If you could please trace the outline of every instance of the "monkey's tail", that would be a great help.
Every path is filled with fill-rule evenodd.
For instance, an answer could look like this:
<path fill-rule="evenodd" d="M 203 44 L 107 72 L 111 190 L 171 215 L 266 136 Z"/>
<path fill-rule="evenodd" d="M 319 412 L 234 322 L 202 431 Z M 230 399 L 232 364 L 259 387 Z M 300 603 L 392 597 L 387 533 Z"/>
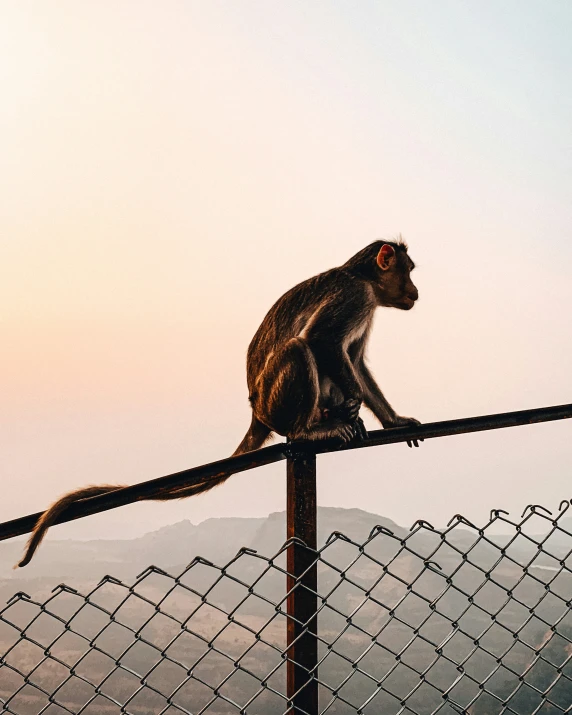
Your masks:
<path fill-rule="evenodd" d="M 101 485 L 88 487 L 71 492 L 65 495 L 53 504 L 39 519 L 28 541 L 23 558 L 14 568 L 26 566 L 31 560 L 47 531 L 57 519 L 70 505 L 87 498 L 101 495 L 120 488 L 125 485 Z M 174 488 L 149 498 L 151 500 L 164 501 L 194 496 L 206 492 L 227 480 L 233 474 L 225 472 L 215 477 L 190 486 Z M 242 441 L 235 451 L 232 456 L 236 456 L 261 447 L 271 434 L 271 430 L 260 422 L 253 416 L 250 427 Z"/>
<path fill-rule="evenodd" d="M 34 554 L 44 537 L 47 531 L 54 523 L 57 519 L 71 504 L 93 496 L 97 496 L 121 488 L 122 485 L 103 485 L 99 486 L 91 486 L 71 492 L 65 495 L 53 504 L 49 509 L 45 511 L 36 524 L 32 533 L 27 543 L 25 552 L 23 558 L 14 568 L 26 566 L 31 560 Z"/>
<path fill-rule="evenodd" d="M 197 495 L 205 492 L 221 484 L 232 476 L 232 472 L 228 473 L 226 472 L 199 483 L 186 487 L 174 488 L 163 494 L 153 497 L 154 500 L 167 500 L 179 498 L 184 498 Z M 250 427 L 243 439 L 231 456 L 237 456 L 241 454 L 255 450 L 263 446 L 272 433 L 270 429 L 262 423 L 253 415 Z"/>

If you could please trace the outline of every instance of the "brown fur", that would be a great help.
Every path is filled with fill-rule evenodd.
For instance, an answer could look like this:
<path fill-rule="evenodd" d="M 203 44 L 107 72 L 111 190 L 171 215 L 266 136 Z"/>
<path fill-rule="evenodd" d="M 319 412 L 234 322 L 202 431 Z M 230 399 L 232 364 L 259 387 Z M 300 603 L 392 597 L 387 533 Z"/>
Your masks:
<path fill-rule="evenodd" d="M 247 359 L 247 379 L 252 415 L 251 426 L 232 456 L 260 448 L 274 432 L 295 440 L 337 439 L 341 443 L 367 436 L 358 412 L 363 401 L 385 427 L 416 425 L 418 420 L 397 415 L 380 390 L 365 363 L 365 350 L 375 309 L 380 306 L 409 310 L 419 296 L 410 275 L 414 265 L 403 242 L 376 241 L 352 257 L 343 265 L 306 280 L 283 295 L 269 311 L 250 344 Z M 104 485 L 84 488 L 67 494 L 55 503 L 42 515 L 31 536 L 19 566 L 28 564 L 47 530 L 71 503 L 120 488 L 116 486 Z M 228 479 L 232 475 L 226 473 L 199 484 L 173 489 L 152 499 L 168 500 L 193 496 L 207 491 Z"/>

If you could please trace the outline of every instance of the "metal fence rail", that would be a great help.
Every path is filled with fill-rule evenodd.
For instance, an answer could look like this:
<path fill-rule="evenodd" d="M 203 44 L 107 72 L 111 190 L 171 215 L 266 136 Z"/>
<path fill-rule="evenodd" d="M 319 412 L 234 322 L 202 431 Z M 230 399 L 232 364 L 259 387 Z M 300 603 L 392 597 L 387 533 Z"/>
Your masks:
<path fill-rule="evenodd" d="M 313 455 L 340 450 L 339 445 L 325 441 L 309 445 L 280 443 L 238 456 L 228 458 L 173 474 L 118 489 L 111 493 L 89 498 L 73 505 L 58 517 L 56 524 L 62 523 L 130 504 L 142 499 L 148 499 L 170 488 L 193 485 L 211 479 L 224 472 L 237 473 L 286 459 L 293 449 L 310 450 Z M 355 449 L 404 442 L 413 439 L 428 439 L 572 418 L 572 404 L 563 405 L 423 424 L 413 428 L 395 428 L 371 431 L 367 439 L 346 445 L 342 450 Z M 31 532 L 43 511 L 0 524 L 0 541 Z"/>
<path fill-rule="evenodd" d="M 197 557 L 180 573 L 170 574 L 152 565 L 131 586 L 108 576 L 86 595 L 61 584 L 45 602 L 18 592 L 0 612 L 0 702 L 3 712 L 19 715 L 102 713 L 224 715 L 228 713 L 317 715 L 350 713 L 431 715 L 457 713 L 530 715 L 572 712 L 572 525 L 564 516 L 571 503 L 565 500 L 555 516 L 538 506 L 528 507 L 520 522 L 512 522 L 504 511 L 492 511 L 490 521 L 480 529 L 457 515 L 442 532 L 419 520 L 408 533 L 394 533 L 377 526 L 363 544 L 335 532 L 319 550 L 316 543 L 316 454 L 335 450 L 336 444 L 280 444 L 80 501 L 62 514 L 59 523 L 152 497 L 167 488 L 200 482 L 225 472 L 239 472 L 286 458 L 287 462 L 287 542 L 272 558 L 243 548 L 231 562 L 221 567 Z M 372 432 L 368 439 L 345 446 L 350 449 L 572 418 L 572 404 Z M 0 524 L 0 541 L 32 530 L 41 513 Z M 500 523 L 512 533 L 504 538 L 492 535 Z"/>
<path fill-rule="evenodd" d="M 493 511 L 487 524 L 478 528 L 457 514 L 442 532 L 422 520 L 401 535 L 377 526 L 362 544 L 335 532 L 314 555 L 318 570 L 317 600 L 320 629 L 315 636 L 319 661 L 311 673 L 319 695 L 319 713 L 434 714 L 470 713 L 478 715 L 572 712 L 572 534 L 566 526 L 567 500 L 555 515 L 537 506 L 528 507 L 520 521 L 512 522 L 504 511 Z M 288 598 L 301 580 L 291 578 L 286 591 L 288 552 L 297 546 L 292 539 L 271 558 L 244 548 L 224 567 L 196 557 L 181 573 L 168 573 L 152 565 L 130 585 L 108 576 L 86 595 L 61 584 L 45 602 L 18 592 L 0 613 L 0 700 L 4 712 L 19 715 L 35 713 L 130 713 L 137 715 L 246 713 L 264 715 L 295 712 L 286 692 Z M 296 623 L 299 638 L 308 638 L 308 623 Z M 501 523 L 506 537 L 495 536 Z"/>

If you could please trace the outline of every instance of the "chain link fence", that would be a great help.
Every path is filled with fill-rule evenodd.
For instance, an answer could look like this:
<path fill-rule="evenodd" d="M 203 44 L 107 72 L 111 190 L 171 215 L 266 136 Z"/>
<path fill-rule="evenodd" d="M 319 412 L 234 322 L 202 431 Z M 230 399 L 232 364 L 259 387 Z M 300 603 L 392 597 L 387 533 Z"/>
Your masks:
<path fill-rule="evenodd" d="M 538 506 L 528 507 L 520 521 L 514 523 L 505 511 L 493 511 L 487 524 L 479 528 L 457 514 L 444 530 L 419 520 L 409 532 L 395 533 L 379 526 L 360 544 L 335 531 L 315 554 L 318 570 L 318 668 L 308 675 L 318 682 L 320 714 L 453 714 L 492 715 L 498 713 L 525 715 L 572 712 L 572 520 L 566 514 L 571 502 L 563 502 L 555 515 Z M 130 585 L 108 576 L 86 594 L 60 584 L 44 602 L 18 592 L 0 612 L 0 701 L 2 712 L 23 715 L 101 714 L 166 715 L 281 714 L 295 711 L 286 694 L 286 552 L 295 546 L 290 540 L 271 558 L 244 548 L 224 567 L 196 557 L 181 573 L 170 573 L 151 565 Z"/>

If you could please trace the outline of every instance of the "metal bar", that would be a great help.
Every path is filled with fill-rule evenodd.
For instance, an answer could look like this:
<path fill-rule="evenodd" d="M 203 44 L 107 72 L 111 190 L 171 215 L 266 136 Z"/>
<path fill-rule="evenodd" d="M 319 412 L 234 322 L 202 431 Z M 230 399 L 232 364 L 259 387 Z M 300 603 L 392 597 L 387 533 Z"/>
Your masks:
<path fill-rule="evenodd" d="M 237 473 L 284 459 L 286 445 L 281 443 L 239 456 L 225 459 L 127 487 L 119 488 L 111 493 L 83 500 L 73 505 L 54 522 L 62 523 L 146 499 L 150 499 L 173 487 L 188 486 L 212 479 L 221 473 Z M 572 414 L 572 404 L 424 424 L 413 428 L 396 428 L 372 431 L 366 440 L 346 445 L 343 450 L 368 447 L 407 441 L 413 438 L 427 439 L 571 418 Z M 31 532 L 43 511 L 0 524 L 0 541 Z M 338 444 L 330 442 L 321 442 L 295 446 L 315 454 L 341 450 Z"/>
<path fill-rule="evenodd" d="M 525 425 L 572 418 L 572 404 L 518 411 L 430 423 L 425 423 L 415 427 L 394 428 L 370 431 L 367 439 L 348 444 L 341 447 L 329 441 L 314 443 L 300 443 L 295 445 L 307 450 L 311 449 L 316 454 L 390 444 L 408 441 L 412 439 L 429 439 Z"/>
<path fill-rule="evenodd" d="M 290 545 L 287 552 L 287 696 L 294 715 L 318 715 L 318 693 L 317 672 L 318 652 L 317 629 L 317 509 L 316 486 L 316 454 L 292 450 L 287 459 L 287 539 L 296 538 Z"/>
<path fill-rule="evenodd" d="M 175 487 L 191 486 L 215 478 L 220 475 L 237 473 L 285 459 L 284 449 L 286 445 L 282 443 L 241 455 L 224 459 L 205 465 L 193 468 L 126 487 L 120 487 L 112 492 L 82 500 L 70 506 L 54 523 L 59 524 L 147 499 L 152 499 Z M 39 512 L 0 524 L 0 541 L 31 532 L 43 512 Z"/>

